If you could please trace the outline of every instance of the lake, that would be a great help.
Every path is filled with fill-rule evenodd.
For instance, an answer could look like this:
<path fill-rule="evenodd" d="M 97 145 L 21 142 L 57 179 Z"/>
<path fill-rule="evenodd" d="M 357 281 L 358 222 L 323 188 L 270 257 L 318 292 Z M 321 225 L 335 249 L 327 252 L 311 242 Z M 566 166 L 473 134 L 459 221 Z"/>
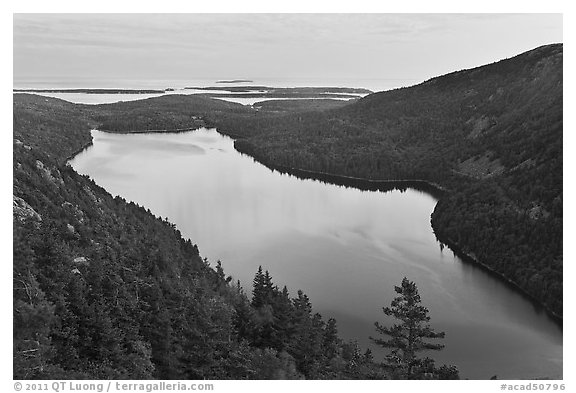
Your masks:
<path fill-rule="evenodd" d="M 275 284 L 282 288 L 285 284 L 293 297 L 300 288 L 310 297 L 315 311 L 320 312 L 326 321 L 329 317 L 336 317 L 341 337 L 356 340 L 364 348 L 370 346 L 379 357 L 384 352 L 370 343 L 369 336 L 376 336 L 373 322 L 392 323 L 381 310 L 395 298 L 394 288 L 405 276 L 417 284 L 423 303 L 430 311 L 432 328 L 446 332 L 445 350 L 429 354 L 440 364 L 447 363 L 458 365 L 462 378 L 487 379 L 494 375 L 501 379 L 548 377 L 562 379 L 562 330 L 546 313 L 508 286 L 475 266 L 464 263 L 447 248 L 441 249 L 430 226 L 430 217 L 437 200 L 429 194 L 416 190 L 381 192 L 364 191 L 298 178 L 273 171 L 236 151 L 232 140 L 213 129 L 201 129 L 196 131 L 174 134 L 113 134 L 93 131 L 94 144 L 69 162 L 79 173 L 88 175 L 110 192 L 149 208 L 155 215 L 166 217 L 186 236 L 199 246 L 201 255 L 208 258 L 213 267 L 220 259 L 226 273 L 240 280 L 247 293 L 251 293 L 251 283 L 259 265 L 270 272 Z"/>

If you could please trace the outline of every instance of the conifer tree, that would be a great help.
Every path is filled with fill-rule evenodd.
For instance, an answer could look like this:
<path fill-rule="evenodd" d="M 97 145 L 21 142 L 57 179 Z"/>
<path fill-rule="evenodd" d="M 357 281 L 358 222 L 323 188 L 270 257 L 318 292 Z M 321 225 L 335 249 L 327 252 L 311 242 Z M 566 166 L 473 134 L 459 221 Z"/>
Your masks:
<path fill-rule="evenodd" d="M 263 305 L 264 291 L 264 277 L 262 269 L 262 266 L 259 266 L 257 273 L 255 275 L 253 282 L 252 301 L 251 303 L 254 308 L 257 308 Z"/>
<path fill-rule="evenodd" d="M 391 353 L 386 358 L 387 364 L 398 377 L 410 379 L 420 378 L 419 372 L 422 368 L 423 360 L 417 358 L 417 353 L 424 350 L 441 350 L 445 345 L 425 341 L 425 339 L 433 339 L 444 338 L 445 332 L 435 332 L 429 325 L 428 309 L 421 305 L 421 299 L 416 284 L 404 277 L 401 286 L 396 286 L 395 290 L 399 295 L 391 302 L 391 306 L 383 308 L 384 313 L 397 319 L 401 322 L 390 327 L 383 326 L 379 323 L 375 322 L 377 332 L 389 338 L 384 339 L 370 337 L 372 341 L 381 346 L 392 349 Z M 430 370 L 429 364 L 431 359 L 426 358 L 426 370 Z"/>
<path fill-rule="evenodd" d="M 255 309 L 267 304 L 271 304 L 274 294 L 275 289 L 272 282 L 272 278 L 268 271 L 262 272 L 262 268 L 260 265 L 258 270 L 253 281 L 253 292 L 252 305 Z"/>
<path fill-rule="evenodd" d="M 234 304 L 235 311 L 234 324 L 239 341 L 252 339 L 254 334 L 254 328 L 253 316 L 254 312 L 250 305 L 250 303 L 238 279 L 235 291 Z"/>
<path fill-rule="evenodd" d="M 331 359 L 337 356 L 338 354 L 340 344 L 340 340 L 338 336 L 338 333 L 336 321 L 334 318 L 330 318 L 326 324 L 324 332 L 323 344 L 326 358 Z"/>
<path fill-rule="evenodd" d="M 260 265 L 253 281 L 253 295 L 251 304 L 254 310 L 254 323 L 255 325 L 254 336 L 252 340 L 253 345 L 262 348 L 278 348 L 276 337 L 278 334 L 278 328 L 275 323 L 275 313 L 273 307 L 275 293 L 279 292 L 272 282 L 272 278 L 267 270 L 264 274 Z"/>
<path fill-rule="evenodd" d="M 293 305 L 289 295 L 288 289 L 285 285 L 282 291 L 276 289 L 274 292 L 274 296 L 272 305 L 274 317 L 274 324 L 276 328 L 276 333 L 274 337 L 274 347 L 278 350 L 283 350 L 293 333 Z"/>
<path fill-rule="evenodd" d="M 288 351 L 294 358 L 296 362 L 297 369 L 304 374 L 306 378 L 315 378 L 319 364 L 318 366 L 317 358 L 321 353 L 322 336 L 324 325 L 319 314 L 313 315 L 311 302 L 308 297 L 302 290 L 298 290 L 297 297 L 293 299 L 294 312 L 293 316 L 294 324 L 294 334 L 290 343 Z"/>

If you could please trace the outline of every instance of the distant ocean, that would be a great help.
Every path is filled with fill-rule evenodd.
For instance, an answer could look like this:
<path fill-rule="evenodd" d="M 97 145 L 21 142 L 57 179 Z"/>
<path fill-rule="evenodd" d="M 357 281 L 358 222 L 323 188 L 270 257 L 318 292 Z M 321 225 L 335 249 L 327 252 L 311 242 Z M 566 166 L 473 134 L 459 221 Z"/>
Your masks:
<path fill-rule="evenodd" d="M 233 86 L 254 85 L 274 87 L 336 87 L 365 88 L 375 92 L 410 86 L 422 82 L 421 80 L 412 79 L 362 78 L 337 78 L 333 77 L 317 78 L 252 78 L 248 77 L 234 78 L 224 77 L 220 78 L 182 79 L 105 79 L 85 78 L 81 79 L 75 78 L 70 79 L 61 77 L 46 79 L 21 78 L 13 80 L 13 89 L 57 89 L 94 88 L 139 89 L 164 89 L 168 88 L 179 89 L 186 87 Z M 234 83 L 216 83 L 221 81 L 239 80 L 238 79 L 248 80 L 252 82 Z"/>

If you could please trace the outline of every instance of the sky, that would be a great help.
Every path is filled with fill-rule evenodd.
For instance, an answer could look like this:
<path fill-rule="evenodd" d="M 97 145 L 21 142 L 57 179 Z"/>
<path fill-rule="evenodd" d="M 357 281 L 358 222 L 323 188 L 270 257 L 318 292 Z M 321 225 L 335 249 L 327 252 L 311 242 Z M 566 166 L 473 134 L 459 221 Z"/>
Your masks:
<path fill-rule="evenodd" d="M 32 82 L 84 84 L 113 83 L 119 80 L 174 80 L 260 78 L 300 78 L 334 80 L 385 80 L 387 84 L 412 84 L 453 71 L 485 64 L 518 54 L 544 44 L 562 42 L 562 14 L 13 14 L 13 87 L 24 87 Z"/>

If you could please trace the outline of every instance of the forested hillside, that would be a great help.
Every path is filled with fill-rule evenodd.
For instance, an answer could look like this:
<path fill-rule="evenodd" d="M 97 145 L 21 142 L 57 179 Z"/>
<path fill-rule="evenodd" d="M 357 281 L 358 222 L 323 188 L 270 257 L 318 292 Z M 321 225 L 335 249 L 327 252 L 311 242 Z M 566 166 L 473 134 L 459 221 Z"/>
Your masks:
<path fill-rule="evenodd" d="M 113 198 L 103 189 L 65 164 L 66 158 L 90 142 L 90 121 L 82 107 L 54 99 L 25 95 L 14 95 L 13 213 L 13 323 L 14 379 L 150 379 L 213 379 L 386 378 L 384 371 L 353 342 L 345 343 L 338 337 L 336 320 L 326 321 L 313 311 L 310 301 L 300 290 L 295 296 L 274 286 L 269 272 L 256 274 L 251 302 L 243 290 L 226 276 L 220 263 L 211 263 L 201 258 L 197 246 L 184 239 L 172 224 L 119 197 Z"/>
<path fill-rule="evenodd" d="M 216 117 L 227 115 L 237 116 L 254 113 L 251 109 L 240 104 L 193 95 L 166 95 L 158 98 L 93 106 L 86 106 L 78 105 L 78 107 L 89 113 L 91 118 L 97 121 L 101 130 L 125 132 L 132 132 L 142 130 L 165 130 L 188 129 L 205 125 L 200 118 L 210 113 Z"/>

